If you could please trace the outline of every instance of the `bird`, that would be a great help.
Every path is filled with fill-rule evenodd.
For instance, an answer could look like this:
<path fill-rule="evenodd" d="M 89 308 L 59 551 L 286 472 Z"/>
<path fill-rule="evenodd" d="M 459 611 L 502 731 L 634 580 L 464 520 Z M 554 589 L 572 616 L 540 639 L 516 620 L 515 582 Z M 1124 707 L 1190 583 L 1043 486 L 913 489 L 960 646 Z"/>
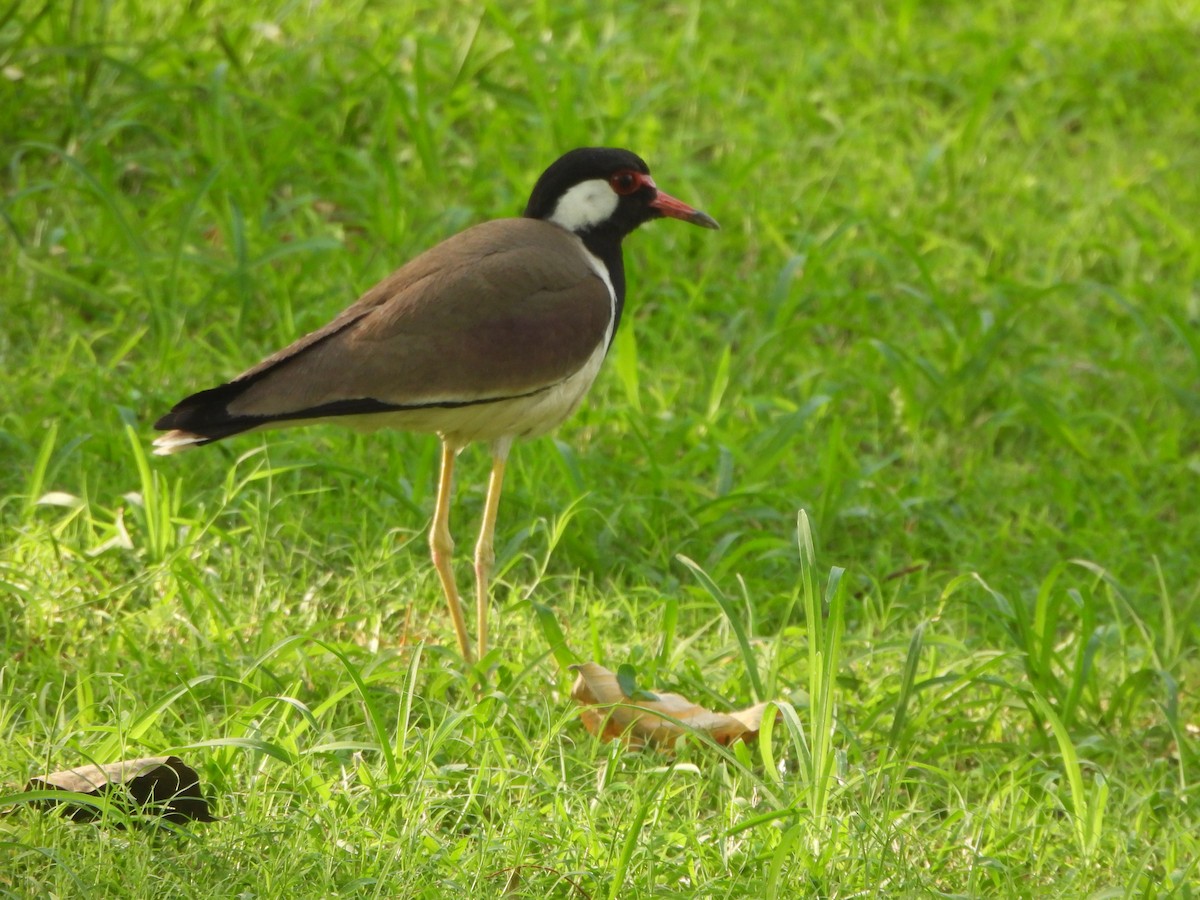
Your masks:
<path fill-rule="evenodd" d="M 440 469 L 429 544 L 463 659 L 469 665 L 488 654 L 489 581 L 494 563 L 493 539 L 507 460 L 514 441 L 544 435 L 572 415 L 596 377 L 622 318 L 627 290 L 621 241 L 643 223 L 666 216 L 712 230 L 720 227 L 711 216 L 658 189 L 645 161 L 630 150 L 607 147 L 581 147 L 563 154 L 538 177 L 522 216 L 484 221 L 440 242 L 383 279 L 323 327 L 304 336 L 225 383 L 187 396 L 155 422 L 154 453 L 169 455 L 249 432 L 316 423 L 339 423 L 361 430 L 392 428 L 438 435 L 441 443 Z M 459 452 L 473 441 L 489 445 L 491 467 L 474 559 L 477 633 L 473 651 L 452 566 L 454 544 L 449 525 L 454 465 Z"/>

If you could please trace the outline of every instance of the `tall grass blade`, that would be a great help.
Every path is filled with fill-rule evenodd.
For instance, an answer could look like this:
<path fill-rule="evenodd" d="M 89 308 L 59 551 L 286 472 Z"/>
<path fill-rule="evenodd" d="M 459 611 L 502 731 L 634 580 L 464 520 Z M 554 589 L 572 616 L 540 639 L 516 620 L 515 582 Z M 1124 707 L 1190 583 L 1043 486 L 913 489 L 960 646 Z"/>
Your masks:
<path fill-rule="evenodd" d="M 1108 791 L 1102 775 L 1091 792 L 1085 790 L 1082 767 L 1076 748 L 1064 723 L 1043 695 L 1033 692 L 1032 700 L 1039 713 L 1049 722 L 1061 755 L 1071 794 L 1071 814 L 1080 851 L 1085 858 L 1091 858 L 1096 851 L 1102 832 Z"/>
<path fill-rule="evenodd" d="M 660 648 L 657 658 L 659 668 L 663 668 L 668 665 L 674 649 L 678 618 L 678 599 L 672 596 L 664 599 L 662 618 L 660 629 L 661 641 Z"/>
<path fill-rule="evenodd" d="M 612 876 L 609 893 L 609 900 L 615 900 L 626 895 L 624 890 L 631 859 L 640 839 L 642 828 L 650 809 L 675 770 L 674 765 L 670 765 L 644 795 L 642 800 L 632 809 L 632 814 L 627 820 L 626 832 Z"/>
<path fill-rule="evenodd" d="M 44 494 L 46 479 L 50 461 L 56 441 L 58 427 L 56 422 L 51 422 L 44 436 L 27 480 L 27 490 L 22 510 L 23 518 L 28 518 L 37 506 L 38 501 Z"/>
<path fill-rule="evenodd" d="M 808 636 L 808 677 L 810 704 L 809 751 L 811 758 L 808 787 L 810 812 L 818 826 L 825 821 L 832 784 L 834 759 L 833 742 L 835 715 L 836 674 L 839 666 L 845 599 L 842 578 L 844 569 L 833 567 L 823 600 L 829 614 L 823 615 L 822 603 L 816 587 L 814 543 L 807 513 L 802 509 L 798 514 L 797 533 L 800 556 L 801 580 Z"/>
<path fill-rule="evenodd" d="M 556 615 L 552 609 L 544 604 L 531 600 L 531 605 L 544 638 L 560 668 L 565 671 L 578 661 L 576 655 L 569 647 Z"/>
<path fill-rule="evenodd" d="M 766 900 L 773 900 L 777 898 L 791 896 L 785 893 L 781 893 L 781 878 L 784 871 L 784 867 L 791 859 L 793 850 L 799 838 L 809 825 L 805 822 L 798 822 L 790 827 L 784 834 L 771 857 L 771 861 L 768 867 L 766 879 Z"/>
<path fill-rule="evenodd" d="M 766 699 L 766 694 L 758 669 L 756 657 L 741 617 L 735 606 L 708 574 L 696 562 L 681 554 L 675 558 L 689 568 L 706 591 L 718 603 L 730 624 L 740 649 L 756 703 Z"/>
<path fill-rule="evenodd" d="M 367 684 L 360 672 L 345 653 L 332 644 L 322 641 L 316 643 L 337 658 L 342 664 L 344 669 L 353 682 L 366 710 L 369 724 L 374 734 L 377 745 L 384 757 L 386 769 L 389 778 L 395 780 L 398 771 L 393 743 L 388 737 L 386 726 L 375 699 L 371 695 Z"/>
<path fill-rule="evenodd" d="M 157 562 L 164 560 L 173 544 L 171 499 L 170 492 L 159 472 L 151 467 L 142 438 L 133 426 L 125 425 L 125 432 L 139 477 L 141 502 L 140 508 L 144 534 L 144 546 L 151 560 Z"/>
<path fill-rule="evenodd" d="M 896 702 L 896 708 L 888 740 L 888 754 L 890 759 L 894 759 L 900 752 L 902 738 L 907 720 L 908 707 L 912 696 L 924 640 L 924 633 L 928 623 L 924 621 L 917 626 L 910 641 L 901 680 L 901 686 Z"/>

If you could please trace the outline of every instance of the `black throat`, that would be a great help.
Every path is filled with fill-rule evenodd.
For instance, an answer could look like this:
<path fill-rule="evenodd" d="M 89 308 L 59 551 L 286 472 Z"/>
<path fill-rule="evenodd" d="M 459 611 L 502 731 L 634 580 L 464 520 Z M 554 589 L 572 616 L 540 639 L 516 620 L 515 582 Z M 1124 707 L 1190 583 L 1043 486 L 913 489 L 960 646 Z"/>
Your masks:
<path fill-rule="evenodd" d="M 599 227 L 576 233 L 583 242 L 586 249 L 594 255 L 606 269 L 615 294 L 615 308 L 612 334 L 609 342 L 610 346 L 621 320 L 626 294 L 626 283 L 621 242 L 623 235 L 613 228 Z"/>

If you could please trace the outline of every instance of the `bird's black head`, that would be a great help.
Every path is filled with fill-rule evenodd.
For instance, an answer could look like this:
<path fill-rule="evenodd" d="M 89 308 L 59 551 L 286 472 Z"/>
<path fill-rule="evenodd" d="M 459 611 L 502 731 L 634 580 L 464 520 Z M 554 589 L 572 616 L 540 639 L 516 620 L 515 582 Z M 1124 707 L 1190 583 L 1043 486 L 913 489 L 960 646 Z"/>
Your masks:
<path fill-rule="evenodd" d="M 564 154 L 543 173 L 534 188 L 524 213 L 526 217 L 547 220 L 580 235 L 588 243 L 591 236 L 619 240 L 646 221 L 665 216 L 676 218 L 709 228 L 719 227 L 711 217 L 660 191 L 651 177 L 646 163 L 632 151 L 616 148 L 579 148 Z"/>

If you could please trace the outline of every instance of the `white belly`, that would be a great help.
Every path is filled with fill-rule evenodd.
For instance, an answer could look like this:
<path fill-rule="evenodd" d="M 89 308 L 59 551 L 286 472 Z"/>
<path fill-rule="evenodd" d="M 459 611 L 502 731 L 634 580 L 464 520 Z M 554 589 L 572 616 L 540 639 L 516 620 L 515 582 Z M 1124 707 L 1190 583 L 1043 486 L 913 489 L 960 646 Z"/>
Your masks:
<path fill-rule="evenodd" d="M 389 428 L 438 434 L 453 444 L 463 445 L 475 441 L 489 442 L 504 438 L 514 439 L 540 436 L 556 428 L 575 411 L 598 374 L 607 350 L 608 340 L 599 345 L 582 368 L 558 384 L 532 395 L 458 407 L 434 407 L 334 418 L 327 420 L 362 430 Z"/>

